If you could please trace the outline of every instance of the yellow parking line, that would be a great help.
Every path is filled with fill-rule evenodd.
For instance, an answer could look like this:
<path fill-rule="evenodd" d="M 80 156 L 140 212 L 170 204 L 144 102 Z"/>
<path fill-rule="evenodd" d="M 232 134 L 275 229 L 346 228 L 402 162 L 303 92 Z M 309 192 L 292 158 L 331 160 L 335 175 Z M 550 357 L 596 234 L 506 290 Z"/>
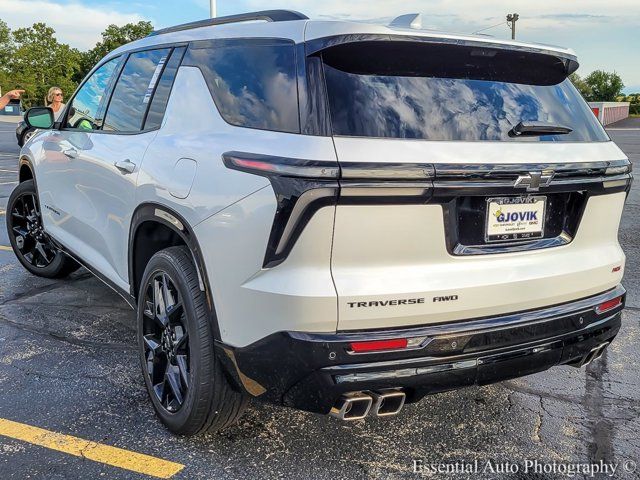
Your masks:
<path fill-rule="evenodd" d="M 161 478 L 168 479 L 183 469 L 184 465 L 156 458 L 151 456 L 138 453 L 63 434 L 0 418 L 0 434 L 10 438 L 21 440 L 29 443 L 76 456 L 139 473 Z"/>
<path fill-rule="evenodd" d="M 9 246 L 0 245 L 0 251 L 12 251 L 12 248 Z"/>

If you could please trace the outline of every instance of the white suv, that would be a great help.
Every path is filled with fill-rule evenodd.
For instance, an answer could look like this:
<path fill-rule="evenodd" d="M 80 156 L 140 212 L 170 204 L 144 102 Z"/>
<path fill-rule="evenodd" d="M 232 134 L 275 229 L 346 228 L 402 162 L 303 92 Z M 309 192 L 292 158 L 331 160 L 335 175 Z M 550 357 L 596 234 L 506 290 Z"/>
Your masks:
<path fill-rule="evenodd" d="M 15 255 L 31 273 L 51 278 L 65 276 L 82 264 L 137 308 L 140 356 L 146 386 L 159 417 L 175 433 L 190 434 L 223 428 L 239 418 L 250 398 L 347 419 L 396 414 L 404 405 L 428 394 L 530 374 L 560 364 L 580 366 L 600 356 L 619 330 L 626 291 L 620 286 L 625 260 L 616 235 L 632 177 L 630 162 L 607 135 L 567 77 L 579 67 L 571 50 L 482 37 L 429 32 L 396 23 L 391 27 L 338 21 L 311 21 L 295 11 L 269 11 L 203 21 L 162 30 L 108 54 L 75 92 L 61 121 L 54 124 L 49 109 L 31 109 L 26 120 L 40 130 L 20 152 L 19 184 L 9 199 L 7 222 Z"/>

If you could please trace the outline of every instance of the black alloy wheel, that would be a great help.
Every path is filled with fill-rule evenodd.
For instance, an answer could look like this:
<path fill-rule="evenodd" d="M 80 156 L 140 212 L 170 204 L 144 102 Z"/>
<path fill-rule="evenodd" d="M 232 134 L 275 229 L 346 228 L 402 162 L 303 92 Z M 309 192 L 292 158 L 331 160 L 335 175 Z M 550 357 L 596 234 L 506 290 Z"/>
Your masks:
<path fill-rule="evenodd" d="M 10 213 L 11 217 L 11 231 L 15 245 L 18 251 L 16 252 L 23 257 L 25 261 L 35 268 L 43 269 L 51 265 L 58 253 L 50 239 L 43 230 L 42 221 L 38 201 L 35 193 L 29 192 L 25 192 L 17 196 L 11 207 Z"/>
<path fill-rule="evenodd" d="M 80 267 L 78 263 L 59 249 L 44 229 L 39 201 L 34 180 L 26 180 L 19 184 L 13 191 L 8 199 L 6 222 L 9 239 L 14 252 L 21 264 L 32 274 L 47 278 L 61 278 L 65 277 Z"/>
<path fill-rule="evenodd" d="M 162 271 L 156 271 L 149 279 L 145 288 L 143 328 L 144 355 L 146 360 L 146 373 L 152 386 L 154 394 L 162 407 L 171 413 L 177 412 L 183 405 L 187 396 L 190 383 L 190 354 L 189 339 L 186 325 L 184 308 L 179 292 L 168 274 Z"/>
<path fill-rule="evenodd" d="M 248 397 L 238 384 L 230 383 L 230 376 L 224 369 L 215 352 L 212 318 L 191 252 L 186 246 L 172 246 L 155 253 L 148 262 L 140 282 L 137 311 L 139 355 L 146 387 L 157 415 L 170 431 L 182 435 L 193 435 L 206 432 L 216 432 L 235 423 L 243 413 L 248 403 Z"/>

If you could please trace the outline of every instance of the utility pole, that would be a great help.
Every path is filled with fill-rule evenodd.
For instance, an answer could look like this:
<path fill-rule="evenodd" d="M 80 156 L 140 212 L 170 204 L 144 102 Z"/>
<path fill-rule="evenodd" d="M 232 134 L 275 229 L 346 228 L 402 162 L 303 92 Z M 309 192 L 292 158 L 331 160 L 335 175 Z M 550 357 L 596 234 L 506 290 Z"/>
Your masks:
<path fill-rule="evenodd" d="M 506 18 L 508 23 L 511 28 L 512 32 L 512 39 L 515 39 L 516 23 L 516 22 L 519 18 L 519 16 L 516 12 L 512 14 L 508 14 Z"/>
<path fill-rule="evenodd" d="M 216 0 L 210 0 L 210 18 L 214 18 L 217 16 L 216 7 Z"/>

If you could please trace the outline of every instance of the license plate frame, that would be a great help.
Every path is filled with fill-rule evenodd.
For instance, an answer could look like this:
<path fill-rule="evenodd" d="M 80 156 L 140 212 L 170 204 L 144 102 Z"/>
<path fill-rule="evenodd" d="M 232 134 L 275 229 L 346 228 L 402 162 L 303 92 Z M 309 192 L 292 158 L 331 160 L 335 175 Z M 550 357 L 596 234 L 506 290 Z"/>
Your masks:
<path fill-rule="evenodd" d="M 543 195 L 528 195 L 520 196 L 488 197 L 486 201 L 484 235 L 486 243 L 500 243 L 532 240 L 544 238 L 545 219 L 547 203 L 547 197 Z M 514 221 L 508 220 L 500 226 L 497 213 L 512 216 L 516 213 Z M 505 206 L 506 213 L 500 211 L 500 206 Z"/>

